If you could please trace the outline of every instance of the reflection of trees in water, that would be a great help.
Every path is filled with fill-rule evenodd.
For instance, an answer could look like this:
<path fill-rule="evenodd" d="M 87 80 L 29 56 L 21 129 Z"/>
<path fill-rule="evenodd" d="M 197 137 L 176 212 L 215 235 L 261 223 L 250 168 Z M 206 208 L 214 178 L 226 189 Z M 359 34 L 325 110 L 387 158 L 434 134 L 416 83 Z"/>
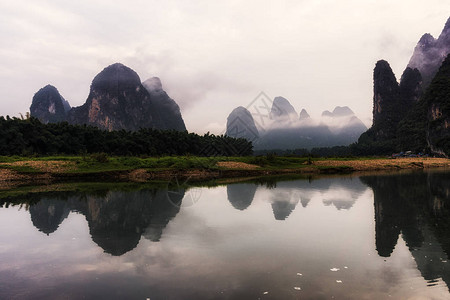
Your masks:
<path fill-rule="evenodd" d="M 445 262 L 449 257 L 450 245 L 450 174 L 443 172 L 434 172 L 432 173 L 419 173 L 385 176 L 372 176 L 362 177 L 361 180 L 373 189 L 374 198 L 376 229 L 375 236 L 376 248 L 380 256 L 389 257 L 395 248 L 400 232 L 401 233 L 417 264 L 419 270 L 425 279 L 431 281 L 441 278 L 450 286 L 450 265 Z"/>
<path fill-rule="evenodd" d="M 171 219 L 179 212 L 179 206 L 173 204 L 180 204 L 184 195 L 184 190 L 178 190 L 174 193 L 169 193 L 168 189 L 152 189 L 127 192 L 117 191 L 105 191 L 101 193 L 65 193 L 65 197 L 46 198 L 36 202 L 30 206 L 30 214 L 34 225 L 41 231 L 48 234 L 54 232 L 71 211 L 76 211 L 84 215 L 88 223 L 92 240 L 100 246 L 104 251 L 113 255 L 121 255 L 133 249 L 137 246 L 142 235 L 152 241 L 159 241 L 163 230 Z"/>

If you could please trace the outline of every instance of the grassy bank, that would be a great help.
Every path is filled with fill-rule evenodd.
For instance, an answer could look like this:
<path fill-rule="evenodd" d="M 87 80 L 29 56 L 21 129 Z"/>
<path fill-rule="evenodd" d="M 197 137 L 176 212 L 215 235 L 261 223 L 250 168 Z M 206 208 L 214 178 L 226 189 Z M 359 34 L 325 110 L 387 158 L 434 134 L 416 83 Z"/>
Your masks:
<path fill-rule="evenodd" d="M 154 157 L 111 157 L 104 154 L 95 154 L 88 156 L 62 156 L 40 157 L 26 157 L 16 156 L 0 157 L 0 187 L 4 189 L 17 183 L 38 182 L 45 183 L 59 181 L 105 181 L 109 180 L 145 182 L 157 180 L 170 180 L 174 178 L 189 178 L 193 180 L 208 180 L 212 179 L 287 174 L 312 174 L 346 173 L 359 171 L 414 169 L 444 167 L 450 167 L 450 160 L 434 158 L 402 158 L 398 159 L 376 158 L 322 158 L 286 157 L 273 155 L 241 157 L 206 157 L 184 156 Z"/>

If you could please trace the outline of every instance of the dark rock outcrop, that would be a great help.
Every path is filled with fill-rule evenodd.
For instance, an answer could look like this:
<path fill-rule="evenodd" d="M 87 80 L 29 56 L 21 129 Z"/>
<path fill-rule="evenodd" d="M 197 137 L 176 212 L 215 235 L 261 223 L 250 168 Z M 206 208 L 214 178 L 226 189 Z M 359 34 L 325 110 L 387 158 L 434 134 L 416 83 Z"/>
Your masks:
<path fill-rule="evenodd" d="M 427 106 L 427 118 L 428 124 L 426 133 L 428 145 L 433 153 L 446 156 L 450 156 L 450 55 L 448 55 L 431 83 L 424 96 L 423 101 L 425 101 Z"/>
<path fill-rule="evenodd" d="M 39 90 L 34 96 L 32 102 L 30 109 L 30 115 L 39 119 L 43 123 L 52 123 L 64 121 L 66 120 L 68 110 L 70 110 L 70 106 L 68 102 L 63 98 L 55 87 L 51 85 L 47 85 Z"/>
<path fill-rule="evenodd" d="M 399 86 L 387 62 L 383 61 L 378 61 L 374 71 L 374 91 L 373 126 L 359 137 L 358 146 L 364 154 L 385 154 L 410 150 L 416 152 L 433 152 L 443 155 L 447 155 L 449 146 L 445 146 L 448 139 L 448 123 L 445 100 L 449 85 L 445 78 L 449 74 L 441 74 L 435 85 L 430 85 L 439 68 L 450 51 L 450 17 L 437 40 L 429 34 L 424 34 L 416 47 L 407 67 L 403 73 Z M 432 98 L 440 104 L 433 104 Z"/>
<path fill-rule="evenodd" d="M 413 104 L 411 109 L 407 113 L 398 126 L 396 136 L 396 143 L 397 151 L 403 151 L 410 150 L 416 152 L 428 152 L 444 156 L 450 156 L 450 72 L 450 60 L 448 56 L 424 94 Z M 409 100 L 406 98 L 402 98 L 403 101 L 409 102 L 413 101 L 416 93 L 409 93 L 413 96 Z M 401 115 L 402 111 L 397 112 Z"/>
<path fill-rule="evenodd" d="M 400 120 L 398 112 L 400 111 L 401 106 L 399 86 L 392 70 L 387 61 L 381 60 L 376 63 L 373 76 L 374 84 L 373 113 L 373 125 L 374 135 L 376 140 L 381 139 L 386 139 L 395 137 L 395 133 L 397 125 Z"/>
<path fill-rule="evenodd" d="M 259 138 L 259 132 L 256 126 L 253 118 L 250 112 L 244 107 L 240 106 L 233 110 L 230 114 L 227 119 L 227 126 L 226 135 L 231 137 L 238 138 L 244 138 L 250 141 L 254 141 Z"/>
<path fill-rule="evenodd" d="M 143 82 L 142 84 L 150 94 L 151 98 L 154 108 L 153 114 L 154 118 L 154 126 L 159 129 L 172 129 L 180 131 L 185 131 L 186 127 L 181 114 L 180 109 L 176 102 L 171 98 L 168 95 L 163 89 L 160 79 L 157 77 L 152 77 Z"/>
<path fill-rule="evenodd" d="M 142 128 L 155 128 L 154 115 L 154 106 L 150 99 L 150 95 L 142 85 L 139 76 L 131 69 L 121 64 L 117 63 L 107 67 L 95 77 L 91 84 L 90 93 L 85 104 L 79 107 L 73 108 L 69 113 L 69 122 L 75 124 L 86 124 L 95 126 L 110 131 L 123 129 L 133 131 Z"/>
<path fill-rule="evenodd" d="M 428 86 L 435 75 L 446 56 L 450 53 L 450 17 L 446 22 L 445 26 L 438 39 L 435 39 L 431 34 L 427 33 L 422 36 L 414 50 L 413 54 L 407 66 L 412 69 L 417 68 L 420 72 L 422 74 L 424 87 Z"/>
<path fill-rule="evenodd" d="M 105 130 L 122 130 L 135 131 L 141 128 L 150 128 L 166 130 L 171 129 L 185 132 L 186 128 L 179 108 L 174 100 L 170 98 L 162 88 L 159 78 L 153 77 L 142 84 L 136 72 L 120 63 L 116 63 L 107 67 L 94 78 L 91 85 L 89 95 L 86 103 L 79 107 L 71 108 L 54 87 L 49 85 L 40 90 L 33 98 L 33 102 L 30 108 L 31 116 L 39 118 L 43 123 L 67 121 L 72 124 L 85 124 L 95 126 Z"/>
<path fill-rule="evenodd" d="M 404 112 L 413 106 L 419 99 L 422 94 L 422 77 L 418 69 L 412 69 L 407 67 L 403 73 L 401 77 L 399 88 L 400 96 L 402 103 L 402 107 L 404 108 L 403 112 Z"/>

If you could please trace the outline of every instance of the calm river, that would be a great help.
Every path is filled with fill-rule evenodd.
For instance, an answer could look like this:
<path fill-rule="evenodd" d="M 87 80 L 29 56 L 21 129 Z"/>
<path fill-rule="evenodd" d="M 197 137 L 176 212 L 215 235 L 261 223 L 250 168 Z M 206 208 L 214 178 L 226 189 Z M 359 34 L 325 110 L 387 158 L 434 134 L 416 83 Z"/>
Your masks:
<path fill-rule="evenodd" d="M 0 299 L 289 299 L 450 299 L 450 172 L 437 171 L 384 175 L 332 177 L 278 181 L 268 180 L 213 187 L 175 188 L 129 185 L 99 186 L 95 189 L 79 188 L 75 191 L 55 192 L 24 193 L 0 197 Z"/>

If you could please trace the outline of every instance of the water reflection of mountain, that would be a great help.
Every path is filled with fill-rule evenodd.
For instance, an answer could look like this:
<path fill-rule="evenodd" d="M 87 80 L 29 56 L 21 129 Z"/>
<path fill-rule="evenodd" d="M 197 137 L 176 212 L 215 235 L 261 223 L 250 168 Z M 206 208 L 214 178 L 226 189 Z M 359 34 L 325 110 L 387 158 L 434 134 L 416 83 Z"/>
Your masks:
<path fill-rule="evenodd" d="M 64 199 L 43 198 L 37 203 L 29 208 L 30 213 L 32 222 L 35 227 L 40 231 L 48 235 L 48 234 L 52 233 L 57 230 L 57 229 L 64 219 L 69 215 L 70 211 L 67 207 L 66 202 Z"/>
<path fill-rule="evenodd" d="M 367 188 L 364 184 L 362 184 L 358 178 L 348 177 L 338 177 L 336 178 L 326 178 L 309 181 L 303 181 L 283 182 L 278 185 L 278 188 L 286 188 L 295 190 L 301 202 L 303 207 L 306 207 L 314 194 L 318 193 L 322 194 L 322 202 L 327 206 L 331 205 L 335 206 L 338 210 L 343 209 L 350 209 Z"/>
<path fill-rule="evenodd" d="M 253 200 L 257 187 L 257 185 L 252 183 L 240 183 L 238 184 L 231 184 L 227 185 L 227 196 L 229 201 L 233 207 L 239 210 L 244 210 L 250 206 Z"/>
<path fill-rule="evenodd" d="M 78 212 L 86 216 L 92 240 L 108 253 L 115 255 L 121 255 L 133 249 L 137 246 L 142 235 L 152 241 L 159 241 L 165 226 L 177 215 L 185 190 L 149 189 L 144 190 L 121 192 L 123 191 L 107 191 L 94 194 L 80 193 L 66 193 L 64 197 L 51 197 L 45 198 L 31 205 L 29 209 L 33 224 L 38 230 L 48 234 L 53 233 L 72 210 Z"/>
<path fill-rule="evenodd" d="M 313 196 L 318 195 L 322 196 L 323 205 L 334 205 L 338 210 L 351 208 L 358 198 L 368 188 L 357 178 L 343 177 L 337 178 L 326 178 L 315 180 L 304 180 L 282 181 L 278 182 L 268 181 L 266 185 L 273 213 L 276 220 L 286 220 L 295 209 L 300 201 L 303 207 L 307 207 Z M 252 183 L 239 183 L 237 184 L 229 184 L 227 187 L 227 196 L 229 201 L 233 207 L 239 210 L 245 210 L 250 206 L 254 198 L 257 189 L 257 185 Z M 264 185 L 264 181 L 258 183 Z"/>
<path fill-rule="evenodd" d="M 446 172 L 434 172 L 432 173 L 420 173 L 384 176 L 374 176 L 362 177 L 361 180 L 373 189 L 376 227 L 375 238 L 376 248 L 380 256 L 389 257 L 395 248 L 400 233 L 408 246 L 420 272 L 425 279 L 431 282 L 441 278 L 450 286 L 450 266 L 447 262 L 450 252 L 450 174 Z"/>

